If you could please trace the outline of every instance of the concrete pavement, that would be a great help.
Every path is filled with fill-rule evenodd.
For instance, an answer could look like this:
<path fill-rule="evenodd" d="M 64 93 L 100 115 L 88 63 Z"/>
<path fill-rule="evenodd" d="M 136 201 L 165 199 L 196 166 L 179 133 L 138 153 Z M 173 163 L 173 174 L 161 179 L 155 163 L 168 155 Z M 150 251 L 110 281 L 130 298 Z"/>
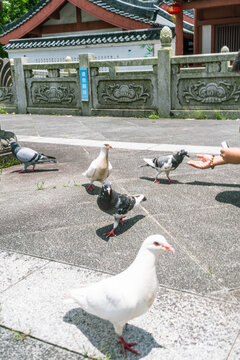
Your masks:
<path fill-rule="evenodd" d="M 24 351 L 27 359 L 74 359 L 87 358 L 122 359 L 121 350 L 111 324 L 88 314 L 75 306 L 62 304 L 63 294 L 69 287 L 97 280 L 125 269 L 134 258 L 142 242 L 151 233 L 162 233 L 176 250 L 175 255 L 165 254 L 160 258 L 158 272 L 160 286 L 158 296 L 151 310 L 143 316 L 130 322 L 124 334 L 127 340 L 139 342 L 135 349 L 141 352 L 140 356 L 128 354 L 128 359 L 215 359 L 236 359 L 240 358 L 239 313 L 240 292 L 239 277 L 239 227 L 238 223 L 240 202 L 239 166 L 223 166 L 210 170 L 201 171 L 186 165 L 186 160 L 171 176 L 177 182 L 168 184 L 163 174 L 161 184 L 153 184 L 154 170 L 140 167 L 143 157 L 150 157 L 183 145 L 192 150 L 192 156 L 199 150 L 218 151 L 221 140 L 228 140 L 231 146 L 239 146 L 239 123 L 235 121 L 156 119 L 130 119 L 16 115 L 1 115 L 0 121 L 3 129 L 15 131 L 22 144 L 57 157 L 59 162 L 56 166 L 49 164 L 38 167 L 36 173 L 16 174 L 21 166 L 4 169 L 0 178 L 0 216 L 1 220 L 0 239 L 1 259 L 0 310 L 1 337 L 0 354 L 5 359 L 22 359 Z M 98 152 L 98 143 L 93 141 L 115 142 L 115 148 L 109 154 L 114 169 L 110 178 L 116 190 L 127 193 L 144 193 L 148 200 L 138 209 L 129 214 L 122 227 L 117 230 L 117 238 L 106 239 L 102 234 L 112 227 L 112 218 L 100 212 L 96 205 L 96 197 L 100 189 L 97 185 L 94 194 L 87 194 L 85 187 L 87 180 L 81 175 Z M 14 340 L 17 335 L 9 329 L 31 335 L 20 341 Z"/>

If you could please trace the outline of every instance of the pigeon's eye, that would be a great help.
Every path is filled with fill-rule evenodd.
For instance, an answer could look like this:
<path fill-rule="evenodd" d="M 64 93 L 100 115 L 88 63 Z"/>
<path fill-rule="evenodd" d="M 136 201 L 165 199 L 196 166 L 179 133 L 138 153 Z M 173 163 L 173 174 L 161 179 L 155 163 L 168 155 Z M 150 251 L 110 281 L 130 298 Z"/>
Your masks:
<path fill-rule="evenodd" d="M 160 246 L 160 244 L 159 243 L 155 241 L 153 244 L 156 246 Z"/>

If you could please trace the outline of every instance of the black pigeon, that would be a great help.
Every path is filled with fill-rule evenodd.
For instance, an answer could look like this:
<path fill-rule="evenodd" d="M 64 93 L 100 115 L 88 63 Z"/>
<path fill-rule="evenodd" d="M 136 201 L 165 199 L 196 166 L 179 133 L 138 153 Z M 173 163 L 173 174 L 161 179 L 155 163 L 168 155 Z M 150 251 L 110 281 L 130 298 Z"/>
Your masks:
<path fill-rule="evenodd" d="M 173 182 L 174 181 L 170 179 L 169 175 L 170 171 L 172 171 L 176 169 L 182 162 L 185 156 L 189 157 L 189 155 L 187 151 L 183 149 L 172 155 L 168 155 L 157 157 L 153 159 L 147 159 L 145 158 L 143 159 L 147 164 L 140 166 L 141 167 L 149 166 L 155 169 L 156 169 L 157 173 L 155 178 L 154 183 L 159 183 L 158 176 L 161 172 L 165 172 L 169 182 Z"/>
<path fill-rule="evenodd" d="M 123 219 L 128 212 L 137 206 L 143 201 L 146 201 L 146 197 L 142 194 L 130 195 L 125 194 L 121 194 L 117 192 L 112 189 L 111 182 L 107 180 L 105 180 L 102 187 L 101 192 L 97 199 L 97 203 L 100 209 L 104 212 L 114 216 L 114 222 L 113 229 L 109 232 L 104 234 L 108 239 L 111 235 L 116 236 L 114 231 L 117 227 L 119 223 L 123 224 Z"/>
<path fill-rule="evenodd" d="M 18 173 L 25 171 L 27 171 L 27 169 L 31 164 L 33 167 L 33 172 L 35 169 L 36 164 L 49 162 L 53 163 L 57 162 L 55 157 L 45 155 L 36 151 L 26 147 L 22 147 L 15 141 L 11 140 L 9 143 L 10 146 L 13 154 L 18 160 L 24 164 L 24 170 L 23 170 Z"/>

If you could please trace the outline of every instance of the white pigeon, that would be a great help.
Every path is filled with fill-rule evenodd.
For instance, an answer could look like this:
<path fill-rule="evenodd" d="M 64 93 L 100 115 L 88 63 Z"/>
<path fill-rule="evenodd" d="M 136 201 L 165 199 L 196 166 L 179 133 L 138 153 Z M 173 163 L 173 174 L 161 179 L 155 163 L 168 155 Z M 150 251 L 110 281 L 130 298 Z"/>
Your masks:
<path fill-rule="evenodd" d="M 94 189 L 92 184 L 96 181 L 103 183 L 103 182 L 110 174 L 111 169 L 112 171 L 112 166 L 109 160 L 108 159 L 108 155 L 109 149 L 113 147 L 112 146 L 108 144 L 104 144 L 101 148 L 99 156 L 94 160 L 91 163 L 88 169 L 81 175 L 83 175 L 89 178 L 90 182 L 90 186 L 86 189 L 91 191 Z"/>
<path fill-rule="evenodd" d="M 75 302 L 79 304 L 82 309 L 94 315 L 109 321 L 113 324 L 114 328 L 120 339 L 118 342 L 122 344 L 124 356 L 127 350 L 137 354 L 139 353 L 131 347 L 138 344 L 136 343 L 127 344 L 122 335 L 124 325 L 130 320 L 143 314 L 150 308 L 153 303 L 157 293 L 158 285 L 158 281 L 156 272 L 156 268 L 161 251 L 167 250 L 173 252 L 174 250 L 162 235 L 150 235 L 143 243 L 135 259 L 129 267 L 121 273 L 98 282 L 70 290 L 65 301 L 69 303 Z"/>
<path fill-rule="evenodd" d="M 24 170 L 19 171 L 19 173 L 26 171 L 27 171 L 27 168 L 31 165 L 33 166 L 32 171 L 36 170 L 35 169 L 36 164 L 43 163 L 51 162 L 52 163 L 57 163 L 56 158 L 51 156 L 45 155 L 34 150 L 30 148 L 20 146 L 17 141 L 13 140 L 12 139 L 9 143 L 10 146 L 13 154 L 18 160 L 24 164 Z"/>

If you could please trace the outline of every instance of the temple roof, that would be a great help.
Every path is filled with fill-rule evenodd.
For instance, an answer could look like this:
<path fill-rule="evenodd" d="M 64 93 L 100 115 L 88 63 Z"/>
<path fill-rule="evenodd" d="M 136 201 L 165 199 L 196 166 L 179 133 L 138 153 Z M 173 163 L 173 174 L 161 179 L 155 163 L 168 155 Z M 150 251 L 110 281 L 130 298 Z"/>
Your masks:
<path fill-rule="evenodd" d="M 164 1 L 164 3 L 169 4 L 173 1 L 167 1 L 154 0 L 150 1 L 134 0 L 88 0 L 88 2 L 100 7 L 101 8 L 114 14 L 122 16 L 129 19 L 134 20 L 140 23 L 147 24 L 153 27 L 160 26 L 156 22 L 156 18 L 158 14 L 162 17 L 172 22 L 172 16 L 165 11 L 158 10 L 154 5 L 161 5 Z M 12 22 L 1 27 L 2 33 L 0 36 L 0 38 L 4 36 L 14 30 L 20 27 L 41 11 L 42 9 L 50 3 L 56 0 L 40 0 L 36 5 L 20 18 Z M 188 32 L 193 33 L 193 25 L 186 23 L 184 23 L 184 31 Z M 188 10 L 183 13 L 193 19 L 193 12 L 190 10 Z M 78 1 L 74 1 L 68 0 L 75 5 L 78 6 Z M 79 8 L 82 2 L 79 0 Z"/>
<path fill-rule="evenodd" d="M 4 48 L 6 50 L 17 50 L 24 49 L 45 48 L 56 47 L 77 46 L 105 44 L 116 44 L 133 42 L 148 41 L 159 41 L 160 37 L 160 31 L 163 26 L 162 27 L 149 29 L 137 30 L 116 31 L 112 32 L 105 32 L 92 34 L 78 35 L 70 35 L 55 37 L 57 36 L 38 38 L 11 40 L 9 42 Z M 174 34 L 174 29 L 172 29 L 172 30 Z"/>
<path fill-rule="evenodd" d="M 111 12 L 134 20 L 152 25 L 154 25 L 157 12 L 157 9 L 153 5 L 160 2 L 155 0 L 154 1 L 128 0 L 87 0 L 90 2 L 106 10 Z M 40 0 L 36 5 L 20 18 L 12 22 L 1 27 L 2 31 L 1 37 L 3 36 L 20 26 L 31 18 L 35 15 L 41 10 L 49 3 L 55 0 Z"/>

